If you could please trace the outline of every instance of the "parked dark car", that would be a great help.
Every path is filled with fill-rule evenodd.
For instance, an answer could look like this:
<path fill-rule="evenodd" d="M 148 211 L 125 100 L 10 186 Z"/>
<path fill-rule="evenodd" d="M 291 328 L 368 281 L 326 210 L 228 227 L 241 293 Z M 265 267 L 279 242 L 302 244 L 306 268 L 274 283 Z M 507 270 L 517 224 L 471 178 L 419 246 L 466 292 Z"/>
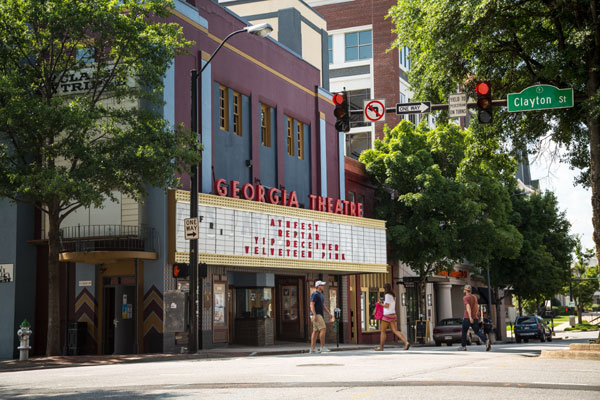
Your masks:
<path fill-rule="evenodd" d="M 433 336 L 436 346 L 441 346 L 442 343 L 446 343 L 449 347 L 454 343 L 461 343 L 462 331 L 462 326 L 463 318 L 450 318 L 441 320 L 439 322 L 434 328 L 433 332 Z M 471 345 L 474 339 L 481 344 L 480 338 L 474 334 L 473 330 L 470 327 L 467 336 L 467 344 Z"/>
<path fill-rule="evenodd" d="M 516 342 L 520 344 L 523 340 L 527 343 L 529 339 L 538 339 L 542 342 L 548 341 L 552 341 L 552 331 L 546 324 L 542 318 L 534 315 L 517 317 L 514 327 L 514 331 Z"/>

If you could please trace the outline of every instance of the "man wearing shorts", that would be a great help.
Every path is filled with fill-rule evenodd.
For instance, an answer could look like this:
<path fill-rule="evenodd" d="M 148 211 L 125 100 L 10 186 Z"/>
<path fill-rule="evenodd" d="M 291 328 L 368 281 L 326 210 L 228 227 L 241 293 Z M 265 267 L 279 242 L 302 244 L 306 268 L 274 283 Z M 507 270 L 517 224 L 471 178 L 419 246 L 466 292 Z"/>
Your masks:
<path fill-rule="evenodd" d="M 326 332 L 326 326 L 323 315 L 324 311 L 328 313 L 330 316 L 331 321 L 334 321 L 334 317 L 327 308 L 324 303 L 324 296 L 323 294 L 325 282 L 317 280 L 315 284 L 316 290 L 312 293 L 310 301 L 310 316 L 313 326 L 313 330 L 311 338 L 311 345 L 309 353 L 326 352 L 331 351 L 324 347 Z M 317 336 L 319 336 L 321 346 L 319 350 L 315 350 Z"/>

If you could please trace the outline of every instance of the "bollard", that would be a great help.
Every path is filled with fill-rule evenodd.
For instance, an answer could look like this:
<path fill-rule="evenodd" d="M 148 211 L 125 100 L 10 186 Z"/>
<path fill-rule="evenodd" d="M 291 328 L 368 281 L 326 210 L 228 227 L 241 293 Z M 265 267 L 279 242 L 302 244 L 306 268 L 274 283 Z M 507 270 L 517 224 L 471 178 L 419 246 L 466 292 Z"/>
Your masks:
<path fill-rule="evenodd" d="M 17 348 L 20 352 L 20 356 L 19 360 L 22 361 L 27 360 L 29 355 L 29 350 L 31 350 L 31 346 L 29 344 L 29 337 L 32 333 L 29 322 L 25 319 L 20 326 L 20 328 L 17 332 L 17 334 L 20 338 L 20 346 Z"/>

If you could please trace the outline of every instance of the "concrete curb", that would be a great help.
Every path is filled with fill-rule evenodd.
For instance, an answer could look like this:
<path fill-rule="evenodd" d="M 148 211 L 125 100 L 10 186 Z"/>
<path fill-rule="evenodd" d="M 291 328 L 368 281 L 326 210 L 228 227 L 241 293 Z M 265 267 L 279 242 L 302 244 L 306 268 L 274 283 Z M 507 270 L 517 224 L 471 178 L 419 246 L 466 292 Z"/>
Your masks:
<path fill-rule="evenodd" d="M 586 360 L 591 360 L 600 361 L 600 351 L 571 350 L 542 350 L 541 354 L 541 358 L 556 359 L 563 359 Z"/>

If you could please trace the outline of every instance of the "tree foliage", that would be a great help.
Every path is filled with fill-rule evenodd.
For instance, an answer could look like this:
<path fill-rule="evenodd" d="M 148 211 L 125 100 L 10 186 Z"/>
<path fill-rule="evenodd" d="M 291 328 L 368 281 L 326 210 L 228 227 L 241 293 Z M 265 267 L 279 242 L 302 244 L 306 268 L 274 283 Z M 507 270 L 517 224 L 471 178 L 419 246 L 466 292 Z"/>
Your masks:
<path fill-rule="evenodd" d="M 512 293 L 522 299 L 535 302 L 539 306 L 543 300 L 552 298 L 559 293 L 564 285 L 568 280 L 572 254 L 575 244 L 574 238 L 569 234 L 570 224 L 563 213 L 559 210 L 556 197 L 552 192 L 524 196 L 515 192 L 511 198 L 513 205 L 510 220 L 517 228 L 523 238 L 523 244 L 517 258 L 509 258 L 497 257 L 492 260 L 491 279 L 494 285 L 510 289 Z"/>
<path fill-rule="evenodd" d="M 574 251 L 575 259 L 571 266 L 570 275 L 570 285 L 563 287 L 563 293 L 569 295 L 574 299 L 577 310 L 577 314 L 579 319 L 578 323 L 582 324 L 582 314 L 584 307 L 590 306 L 593 301 L 593 295 L 598 289 L 598 265 L 591 266 L 590 261 L 593 256 L 593 249 L 584 249 L 579 238 L 576 238 Z"/>
<path fill-rule="evenodd" d="M 505 180 L 513 180 L 515 165 L 513 160 L 501 152 L 497 143 L 492 140 L 481 141 L 470 131 L 461 131 L 457 125 L 449 124 L 430 130 L 423 124 L 416 127 L 408 121 L 403 121 L 393 129 L 386 128 L 384 139 L 375 141 L 374 149 L 363 151 L 360 159 L 377 185 L 378 199 L 376 210 L 377 218 L 386 219 L 390 258 L 407 264 L 421 279 L 421 285 L 425 284 L 425 279 L 440 269 L 448 269 L 466 259 L 474 263 L 487 263 L 493 254 L 501 254 L 508 257 L 517 254 L 521 240 L 519 233 L 507 222 L 511 206 Z"/>
<path fill-rule="evenodd" d="M 600 70 L 600 8 L 597 0 L 536 0 L 524 1 L 502 0 L 399 0 L 389 13 L 398 36 L 394 46 L 407 46 L 411 51 L 411 68 L 409 79 L 416 98 L 445 103 L 448 95 L 461 86 L 472 92 L 476 80 L 488 80 L 492 82 L 492 94 L 495 99 L 506 98 L 507 93 L 514 93 L 536 84 L 549 84 L 561 88 L 573 88 L 576 100 L 574 108 L 523 113 L 505 113 L 496 106 L 495 125 L 484 131 L 485 135 L 495 135 L 513 142 L 515 149 L 522 150 L 528 145 L 530 150 L 538 149 L 547 137 L 567 149 L 567 157 L 572 167 L 583 170 L 576 183 L 592 186 L 594 237 L 598 259 L 600 246 Z"/>
<path fill-rule="evenodd" d="M 159 21 L 169 15 L 170 2 L 158 0 L 78 0 L 5 0 L 0 3 L 0 195 L 16 201 L 35 205 L 49 217 L 49 303 L 48 354 L 59 354 L 58 249 L 58 230 L 63 219 L 79 207 L 99 206 L 116 191 L 137 199 L 143 198 L 147 185 L 164 188 L 177 184 L 175 173 L 180 166 L 199 161 L 198 153 L 190 147 L 198 139 L 172 127 L 161 115 L 163 79 L 169 65 L 189 44 L 178 25 Z"/>

